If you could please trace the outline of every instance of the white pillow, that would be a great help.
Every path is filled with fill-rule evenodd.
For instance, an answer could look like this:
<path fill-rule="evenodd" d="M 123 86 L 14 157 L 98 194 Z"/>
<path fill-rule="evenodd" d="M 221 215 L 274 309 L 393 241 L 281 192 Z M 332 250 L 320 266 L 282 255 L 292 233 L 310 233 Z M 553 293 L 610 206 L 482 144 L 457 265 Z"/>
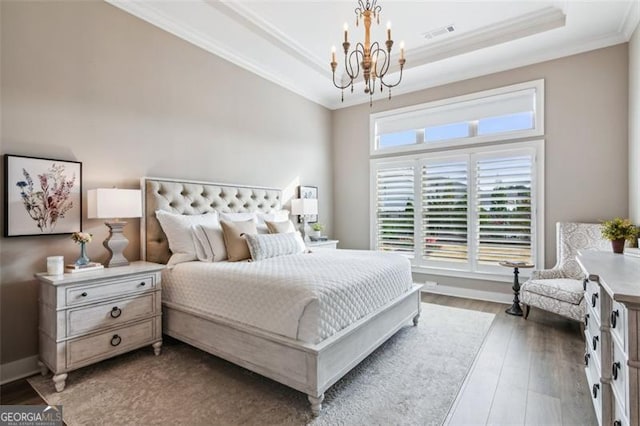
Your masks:
<path fill-rule="evenodd" d="M 305 244 L 299 232 L 294 233 L 264 234 L 244 234 L 244 237 L 247 242 L 252 260 L 257 261 L 279 256 L 303 253 L 306 249 Z"/>
<path fill-rule="evenodd" d="M 217 262 L 227 260 L 227 253 L 221 226 L 218 221 L 216 224 L 194 225 L 191 228 L 193 232 L 196 250 L 196 253 L 198 260 L 208 262 Z"/>
<path fill-rule="evenodd" d="M 200 215 L 182 215 L 160 210 L 156 210 L 155 214 L 168 240 L 170 249 L 173 255 L 169 262 L 170 265 L 183 262 L 191 261 L 197 259 L 193 234 L 191 227 L 194 225 L 202 225 L 218 223 L 218 216 L 217 212 L 212 212 Z"/>
<path fill-rule="evenodd" d="M 267 221 L 272 222 L 283 222 L 289 220 L 289 210 L 273 210 L 268 213 L 257 213 L 257 224 L 263 224 Z"/>
<path fill-rule="evenodd" d="M 238 213 L 220 213 L 220 220 L 224 220 L 230 222 L 244 222 L 249 220 L 253 220 L 256 224 L 257 222 L 256 212 L 240 212 Z"/>

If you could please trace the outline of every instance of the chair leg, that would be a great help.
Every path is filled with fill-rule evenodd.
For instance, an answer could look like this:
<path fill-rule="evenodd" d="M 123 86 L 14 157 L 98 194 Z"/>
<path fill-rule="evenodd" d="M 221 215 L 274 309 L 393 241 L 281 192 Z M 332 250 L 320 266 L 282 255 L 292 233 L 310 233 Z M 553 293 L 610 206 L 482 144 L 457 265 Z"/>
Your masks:
<path fill-rule="evenodd" d="M 528 305 L 524 304 L 524 318 L 526 321 L 530 312 L 530 305 Z"/>

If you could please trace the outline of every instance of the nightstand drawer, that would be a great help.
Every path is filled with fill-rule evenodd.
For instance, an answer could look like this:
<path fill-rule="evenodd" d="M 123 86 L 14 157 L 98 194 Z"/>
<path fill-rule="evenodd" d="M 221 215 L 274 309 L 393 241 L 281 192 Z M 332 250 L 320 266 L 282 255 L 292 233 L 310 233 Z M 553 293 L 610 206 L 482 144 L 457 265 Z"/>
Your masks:
<path fill-rule="evenodd" d="M 611 371 L 612 384 L 615 391 L 614 394 L 619 403 L 625 411 L 627 408 L 627 396 L 626 394 L 628 386 L 628 367 L 626 357 L 619 347 L 617 343 L 614 342 L 613 349 Z"/>
<path fill-rule="evenodd" d="M 92 302 L 110 298 L 117 297 L 131 293 L 145 291 L 149 291 L 155 288 L 156 284 L 154 279 L 154 275 L 149 274 L 129 278 L 125 280 L 115 280 L 96 282 L 89 285 L 79 286 L 73 286 L 66 289 L 66 304 L 69 306 L 84 303 Z"/>
<path fill-rule="evenodd" d="M 114 326 L 126 322 L 146 317 L 152 315 L 155 311 L 155 294 L 149 293 L 141 296 L 80 308 L 72 309 L 67 312 L 68 330 L 68 336 L 74 336 L 80 334 L 99 330 L 103 328 Z"/>
<path fill-rule="evenodd" d="M 618 339 L 619 343 L 622 345 L 622 349 L 626 352 L 627 338 L 627 314 L 626 309 L 624 305 L 612 300 L 612 306 L 610 322 L 613 337 Z"/>
<path fill-rule="evenodd" d="M 154 324 L 155 318 L 151 318 L 142 322 L 126 326 L 107 332 L 78 339 L 67 342 L 67 369 L 71 369 L 86 364 L 93 362 L 95 360 L 108 358 L 112 356 L 146 344 L 152 341 L 154 337 Z"/>

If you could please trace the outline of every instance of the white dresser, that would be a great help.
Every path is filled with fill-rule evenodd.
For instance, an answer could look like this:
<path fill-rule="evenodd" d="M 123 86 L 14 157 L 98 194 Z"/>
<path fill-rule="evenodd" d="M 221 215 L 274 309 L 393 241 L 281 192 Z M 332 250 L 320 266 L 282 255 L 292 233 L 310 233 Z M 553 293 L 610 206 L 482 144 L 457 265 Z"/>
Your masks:
<path fill-rule="evenodd" d="M 626 426 L 640 426 L 640 258 L 605 252 L 582 252 L 577 259 L 588 278 L 584 283 L 587 308 L 585 320 L 585 338 L 586 342 L 585 361 L 585 372 L 589 383 L 596 413 L 600 425 Z"/>
<path fill-rule="evenodd" d="M 165 265 L 146 262 L 134 262 L 127 266 L 108 268 L 96 271 L 68 274 L 59 277 L 42 274 L 35 275 L 40 282 L 39 299 L 39 323 L 40 365 L 43 376 L 49 368 L 54 374 L 53 380 L 58 393 L 64 389 L 68 372 L 146 345 L 152 345 L 157 356 L 160 352 L 162 341 L 161 318 L 161 272 Z"/>

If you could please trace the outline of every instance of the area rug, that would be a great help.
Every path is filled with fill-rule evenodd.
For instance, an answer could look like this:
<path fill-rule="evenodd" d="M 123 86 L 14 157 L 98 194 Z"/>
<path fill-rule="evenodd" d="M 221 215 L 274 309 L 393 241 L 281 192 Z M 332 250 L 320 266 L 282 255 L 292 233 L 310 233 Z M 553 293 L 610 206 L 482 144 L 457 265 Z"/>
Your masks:
<path fill-rule="evenodd" d="M 199 350 L 177 341 L 167 342 L 160 357 L 154 356 L 151 348 L 145 348 L 69 373 L 66 390 L 56 394 L 50 377 L 34 376 L 28 381 L 49 405 L 63 404 L 64 419 L 69 426 L 92 424 L 127 425 L 176 424 L 189 425 L 280 424 L 303 425 L 377 425 L 404 424 L 435 425 L 442 424 L 477 354 L 494 318 L 493 314 L 423 303 L 421 320 L 417 327 L 407 326 L 401 330 L 326 392 L 322 414 L 316 418 L 311 416 L 306 395 Z"/>

